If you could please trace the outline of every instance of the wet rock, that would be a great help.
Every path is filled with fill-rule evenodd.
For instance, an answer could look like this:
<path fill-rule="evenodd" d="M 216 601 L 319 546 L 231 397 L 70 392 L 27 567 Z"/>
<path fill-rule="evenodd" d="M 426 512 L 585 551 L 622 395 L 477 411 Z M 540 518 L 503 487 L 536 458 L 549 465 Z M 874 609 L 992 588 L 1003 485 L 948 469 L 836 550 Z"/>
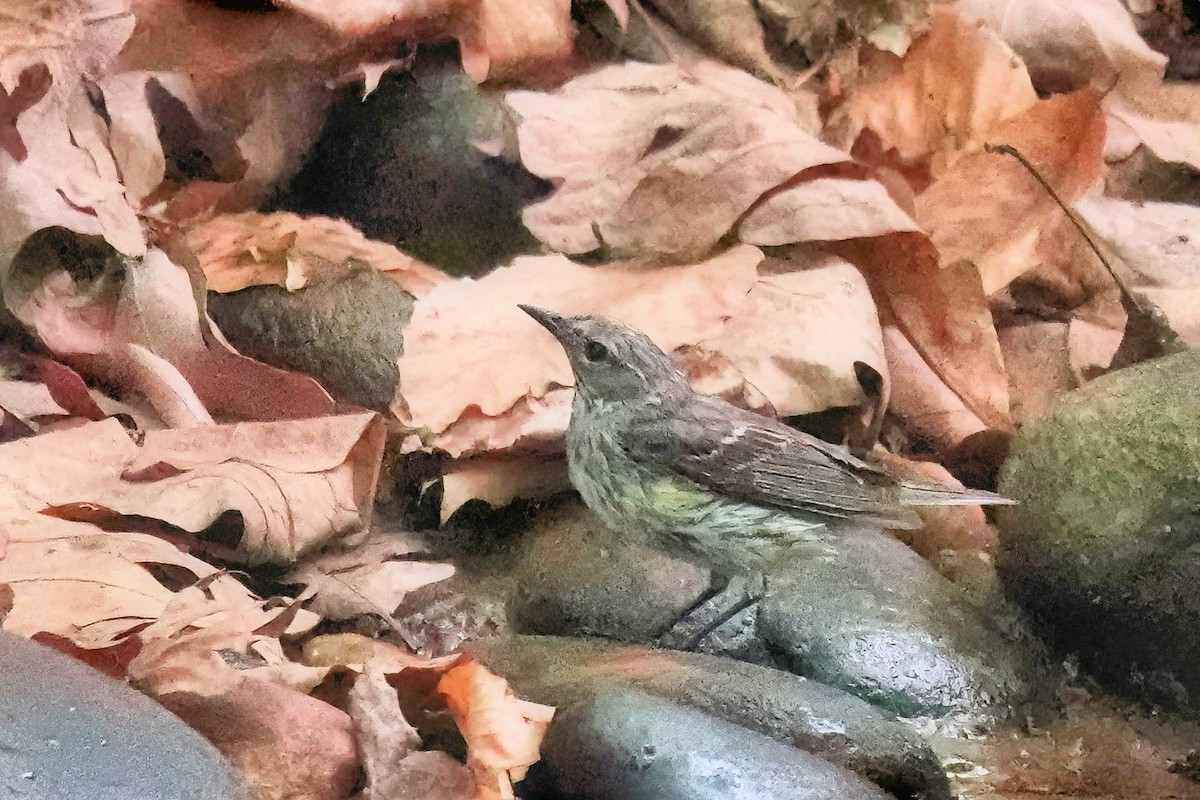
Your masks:
<path fill-rule="evenodd" d="M 798 559 L 783 571 L 768 576 L 769 591 L 758 614 L 758 632 L 770 650 L 780 653 L 788 669 L 841 689 L 903 716 L 962 714 L 986 716 L 1007 714 L 1010 705 L 1024 697 L 1034 660 L 1027 646 L 1001 633 L 962 592 L 906 546 L 885 534 L 868 529 L 841 535 L 828 551 Z"/>
<path fill-rule="evenodd" d="M 634 688 L 711 715 L 801 749 L 867 777 L 900 799 L 949 800 L 950 786 L 935 754 L 918 734 L 886 712 L 846 693 L 788 673 L 708 655 L 667 651 L 564 638 L 523 636 L 497 638 L 475 643 L 469 649 L 493 671 L 507 678 L 520 697 L 565 708 L 611 688 Z"/>
<path fill-rule="evenodd" d="M 278 286 L 258 286 L 227 294 L 209 292 L 208 309 L 225 337 L 243 354 L 276 366 L 305 373 L 317 379 L 335 399 L 386 413 L 398 387 L 397 360 L 403 351 L 403 330 L 411 315 L 413 298 L 394 281 L 367 268 L 344 279 L 314 284 L 294 293 Z"/>
<path fill-rule="evenodd" d="M 694 709 L 682 707 L 648 693 L 631 689 L 611 688 L 558 710 L 543 742 L 542 759 L 520 786 L 523 797 L 569 800 L 825 800 L 883 800 L 887 795 L 865 779 L 808 753 Z"/>
<path fill-rule="evenodd" d="M 1025 647 L 1003 635 L 963 593 L 904 545 L 878 531 L 865 530 L 837 538 L 829 548 L 816 547 L 768 578 L 768 596 L 701 639 L 696 649 L 786 670 L 840 688 L 901 715 L 1001 715 L 1024 694 L 1033 659 Z M 514 554 L 513 584 L 519 588 L 508 606 L 514 632 L 550 635 L 590 635 L 648 645 L 693 608 L 710 590 L 707 571 L 610 532 L 579 503 L 569 503 L 539 517 Z"/>
<path fill-rule="evenodd" d="M 212 745 L 176 717 L 145 696 L 78 661 L 27 639 L 0 631 L 0 797 L 34 800 L 126 800 L 145 797 L 160 800 L 249 800 L 250 794 Z"/>
<path fill-rule="evenodd" d="M 1194 350 L 1148 362 L 1107 375 L 1062 398 L 1047 414 L 1025 425 L 1002 474 L 1000 490 L 1021 502 L 1000 515 L 1002 548 L 996 561 L 1010 594 L 1031 614 L 1039 630 L 1062 651 L 1077 653 L 1083 665 L 1101 678 L 1160 704 L 1197 706 L 1200 699 L 1200 499 L 1200 353 Z"/>
<path fill-rule="evenodd" d="M 452 273 L 478 275 L 516 255 L 538 250 L 537 242 L 520 221 L 522 206 L 545 192 L 545 184 L 523 169 L 515 158 L 488 154 L 480 143 L 500 142 L 504 135 L 501 91 L 478 84 L 461 71 L 456 47 L 422 47 L 410 72 L 385 75 L 375 92 L 362 100 L 358 88 L 348 90 L 334 109 L 305 166 L 276 206 L 282 209 L 345 218 L 370 237 L 390 242 L 405 252 Z"/>
<path fill-rule="evenodd" d="M 518 588 L 509 605 L 509 618 L 516 632 L 555 635 L 592 635 L 632 642 L 650 642 L 696 603 L 710 587 L 707 570 L 670 557 L 640 543 L 628 541 L 612 533 L 580 503 L 570 501 L 542 514 L 525 534 L 514 556 L 514 583 Z"/>

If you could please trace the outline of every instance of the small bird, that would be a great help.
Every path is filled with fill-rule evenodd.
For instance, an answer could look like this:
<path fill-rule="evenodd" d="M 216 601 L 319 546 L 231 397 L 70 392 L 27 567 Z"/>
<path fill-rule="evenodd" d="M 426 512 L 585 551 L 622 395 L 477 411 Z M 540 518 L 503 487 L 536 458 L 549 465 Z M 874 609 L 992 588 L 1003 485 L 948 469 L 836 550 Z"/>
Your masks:
<path fill-rule="evenodd" d="M 665 551 L 707 566 L 724 575 L 759 572 L 783 556 L 799 542 L 821 538 L 855 521 L 890 528 L 916 528 L 922 525 L 912 506 L 1010 503 L 999 495 L 899 477 L 883 466 L 856 457 L 844 449 L 718 398 L 695 392 L 673 361 L 643 333 L 601 316 L 565 316 L 523 304 L 519 307 L 553 334 L 565 351 L 575 376 L 575 391 L 566 442 L 570 480 L 588 507 L 617 532 L 647 531 Z"/>

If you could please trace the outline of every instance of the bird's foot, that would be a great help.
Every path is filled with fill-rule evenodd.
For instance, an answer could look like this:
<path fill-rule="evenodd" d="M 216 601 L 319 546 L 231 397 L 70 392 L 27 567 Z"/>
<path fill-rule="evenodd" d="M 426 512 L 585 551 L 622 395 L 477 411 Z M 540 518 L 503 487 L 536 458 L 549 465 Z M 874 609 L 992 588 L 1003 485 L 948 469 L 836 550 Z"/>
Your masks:
<path fill-rule="evenodd" d="M 656 646 L 666 649 L 690 651 L 696 649 L 711 633 L 749 609 L 761 600 L 766 594 L 766 578 L 762 572 L 736 574 L 731 577 L 722 589 L 702 600 L 656 639 Z"/>

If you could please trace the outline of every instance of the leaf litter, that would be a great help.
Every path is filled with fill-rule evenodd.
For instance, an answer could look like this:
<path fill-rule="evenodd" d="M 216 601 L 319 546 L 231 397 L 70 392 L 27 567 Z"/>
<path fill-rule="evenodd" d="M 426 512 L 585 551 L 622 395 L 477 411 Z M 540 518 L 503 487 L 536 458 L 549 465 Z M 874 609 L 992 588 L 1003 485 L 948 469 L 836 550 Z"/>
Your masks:
<path fill-rule="evenodd" d="M 372 4 L 285 2 L 263 14 L 180 0 L 18 0 L 0 21 L 0 271 L 12 348 L 0 351 L 0 616 L 6 629 L 41 639 L 132 681 L 206 733 L 271 796 L 346 797 L 361 765 L 368 797 L 510 798 L 554 712 L 512 696 L 504 681 L 463 655 L 430 660 L 381 641 L 312 638 L 316 626 L 393 616 L 407 595 L 456 571 L 435 557 L 435 537 L 385 525 L 372 514 L 377 495 L 393 496 L 383 454 L 438 463 L 443 521 L 474 499 L 497 506 L 565 489 L 561 450 L 572 380 L 561 351 L 515 305 L 615 316 L 646 331 L 700 388 L 766 414 L 790 417 L 868 405 L 853 363 L 866 363 L 891 387 L 890 420 L 915 451 L 943 457 L 979 434 L 1005 431 L 1114 365 L 1129 334 L 1121 287 L 1156 306 L 1186 343 L 1200 339 L 1192 237 L 1200 132 L 1195 85 L 1162 82 L 1167 59 L 1147 46 L 1117 0 L 843 3 L 603 3 L 619 50 L 598 49 L 565 1 Z M 463 72 L 503 97 L 511 141 L 488 144 L 551 187 L 524 209 L 522 220 L 544 249 L 460 281 L 343 221 L 263 209 L 316 142 L 340 84 L 409 67 L 414 43 L 459 42 Z M 366 269 L 382 271 L 414 299 L 388 418 L 341 405 L 314 379 L 241 356 L 207 315 L 205 295 L 271 285 L 295 294 Z M 1074 750 L 1015 733 L 1025 751 L 970 753 L 993 778 L 961 781 L 964 793 L 1121 790 L 1133 798 L 1178 787 L 1133 752 L 1154 735 L 1112 719 L 1091 727 L 1079 710 L 1049 734 Z M 909 544 L 950 576 L 987 588 L 994 533 L 977 508 L 938 511 Z M 986 146 L 1016 147 L 1118 258 L 1113 278 L 1026 169 Z M 466 764 L 427 744 L 412 704 L 449 715 L 467 747 Z M 676 58 L 655 64 L 616 54 L 636 28 Z M 318 737 L 243 737 L 216 721 L 231 709 L 265 731 L 312 730 Z M 943 467 L 897 460 L 897 466 L 950 482 Z M 280 581 L 254 580 L 263 563 L 282 570 Z M 1124 784 L 1103 763 L 1129 763 Z"/>

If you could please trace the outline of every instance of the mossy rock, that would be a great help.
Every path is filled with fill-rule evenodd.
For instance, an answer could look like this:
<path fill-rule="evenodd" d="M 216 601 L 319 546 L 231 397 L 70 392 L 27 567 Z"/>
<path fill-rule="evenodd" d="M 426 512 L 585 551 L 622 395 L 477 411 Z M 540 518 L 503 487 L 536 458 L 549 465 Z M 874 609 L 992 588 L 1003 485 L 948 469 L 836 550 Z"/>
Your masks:
<path fill-rule="evenodd" d="M 1159 704 L 1196 707 L 1200 696 L 1200 485 L 1200 352 L 1188 350 L 1107 375 L 1062 398 L 1047 414 L 1025 425 L 1001 476 L 1000 491 L 1021 503 L 1001 513 L 1002 548 L 997 562 L 1010 594 L 1029 612 L 1043 634 L 1063 651 L 1078 654 L 1083 664 L 1101 678 Z"/>

